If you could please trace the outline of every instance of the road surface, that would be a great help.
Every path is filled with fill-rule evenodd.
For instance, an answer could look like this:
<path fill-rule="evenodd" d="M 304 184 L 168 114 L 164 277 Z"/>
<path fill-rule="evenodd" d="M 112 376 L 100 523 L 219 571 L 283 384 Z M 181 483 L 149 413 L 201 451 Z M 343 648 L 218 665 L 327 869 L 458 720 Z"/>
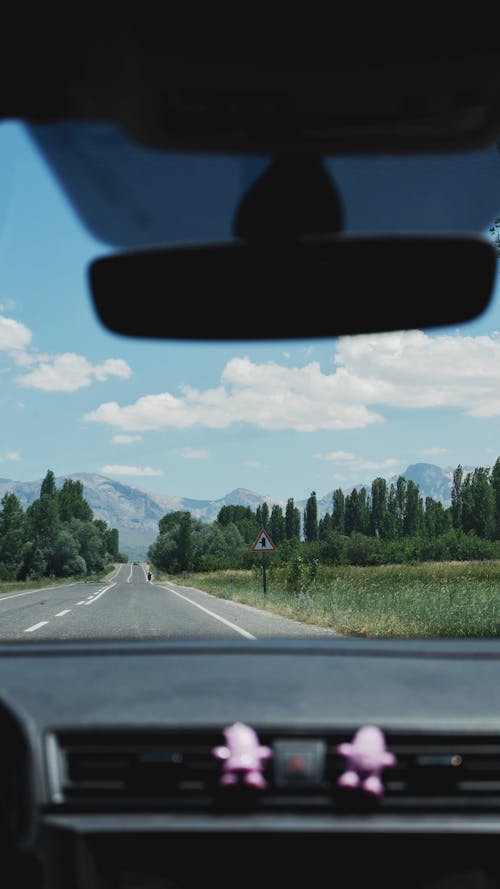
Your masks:
<path fill-rule="evenodd" d="M 277 637 L 329 637 L 337 635 L 328 630 L 280 617 L 253 607 L 221 599 L 196 589 L 167 582 L 148 582 L 143 565 L 121 564 L 105 581 L 98 583 L 72 582 L 39 590 L 0 595 L 0 641 L 42 640 L 167 639 L 257 639 Z"/>

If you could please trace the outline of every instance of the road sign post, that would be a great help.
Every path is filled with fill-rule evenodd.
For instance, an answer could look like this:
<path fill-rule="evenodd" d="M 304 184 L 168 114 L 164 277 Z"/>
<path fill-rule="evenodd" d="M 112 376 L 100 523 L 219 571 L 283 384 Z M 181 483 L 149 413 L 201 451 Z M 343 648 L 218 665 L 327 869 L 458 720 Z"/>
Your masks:
<path fill-rule="evenodd" d="M 266 560 L 266 554 L 269 552 L 274 552 L 276 548 L 268 534 L 264 528 L 262 528 L 257 538 L 252 547 L 252 551 L 262 553 L 262 564 L 263 586 L 263 590 L 264 596 L 267 592 Z"/>

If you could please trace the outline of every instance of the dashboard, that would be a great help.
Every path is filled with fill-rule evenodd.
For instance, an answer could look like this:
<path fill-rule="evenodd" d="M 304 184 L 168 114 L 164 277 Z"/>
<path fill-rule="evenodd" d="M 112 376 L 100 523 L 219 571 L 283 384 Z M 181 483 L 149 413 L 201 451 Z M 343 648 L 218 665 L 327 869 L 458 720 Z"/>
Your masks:
<path fill-rule="evenodd" d="M 14 885 L 100 887 L 231 885 L 322 885 L 335 878 L 356 886 L 368 879 L 382 880 L 385 885 L 462 885 L 496 885 L 499 875 L 496 851 L 500 824 L 500 650 L 496 641 L 332 640 L 217 642 L 5 643 L 0 650 L 0 722 L 4 752 L 0 786 L 4 856 L 17 874 Z M 365 725 L 378 726 L 396 763 L 383 771 L 383 794 L 378 797 L 359 788 L 342 788 L 338 782 L 345 766 L 338 748 Z M 221 783 L 221 763 L 213 753 L 224 741 L 223 729 L 239 722 L 251 727 L 271 754 L 263 766 L 264 786 L 257 790 L 240 782 L 228 788 Z"/>

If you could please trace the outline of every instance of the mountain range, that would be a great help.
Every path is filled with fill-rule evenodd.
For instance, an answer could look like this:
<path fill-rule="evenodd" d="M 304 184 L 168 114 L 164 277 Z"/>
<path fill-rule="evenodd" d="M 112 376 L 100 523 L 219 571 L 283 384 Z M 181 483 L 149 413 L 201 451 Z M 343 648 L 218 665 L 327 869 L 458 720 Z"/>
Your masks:
<path fill-rule="evenodd" d="M 238 505 L 249 506 L 254 510 L 265 501 L 271 508 L 274 503 L 286 507 L 286 501 L 238 487 L 219 499 L 214 500 L 194 499 L 165 494 L 154 494 L 101 475 L 79 472 L 55 478 L 57 487 L 61 487 L 66 478 L 82 481 L 84 495 L 97 519 L 102 519 L 119 531 L 120 549 L 128 554 L 130 558 L 145 558 L 148 546 L 158 535 L 158 522 L 166 513 L 178 510 L 189 511 L 193 517 L 209 522 L 214 520 L 223 505 Z M 446 506 L 450 505 L 453 468 L 443 468 L 433 464 L 418 463 L 409 466 L 401 475 L 417 484 L 423 497 L 428 496 L 440 501 Z M 39 497 L 42 479 L 31 482 L 21 482 L 0 478 L 0 500 L 6 492 L 15 492 L 24 508 Z M 332 490 L 318 499 L 318 516 L 321 517 L 332 508 Z M 305 500 L 295 500 L 295 505 L 303 512 L 306 504 Z M 345 493 L 350 493 L 353 487 L 370 489 L 370 485 L 356 485 L 346 489 Z M 396 482 L 398 475 L 388 479 L 389 483 Z M 464 467 L 465 473 L 473 467 Z"/>

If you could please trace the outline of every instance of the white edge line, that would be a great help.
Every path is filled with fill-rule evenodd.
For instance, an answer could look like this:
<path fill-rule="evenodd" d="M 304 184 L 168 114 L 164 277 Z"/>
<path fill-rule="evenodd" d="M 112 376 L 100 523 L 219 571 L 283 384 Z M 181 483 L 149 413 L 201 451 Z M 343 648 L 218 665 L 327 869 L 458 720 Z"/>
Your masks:
<path fill-rule="evenodd" d="M 246 638 L 256 640 L 257 637 L 234 624 L 228 620 L 218 615 L 213 612 L 174 590 L 166 584 L 161 584 L 172 593 L 188 602 L 199 609 L 222 623 L 228 626 Z"/>
<path fill-rule="evenodd" d="M 7 600 L 14 598 L 31 594 L 40 593 L 50 590 L 64 588 L 76 585 L 80 582 L 74 582 L 67 584 L 53 585 L 46 587 L 41 587 L 37 589 L 29 590 L 17 593 L 11 594 L 6 594 L 0 595 L 0 603 Z"/>

